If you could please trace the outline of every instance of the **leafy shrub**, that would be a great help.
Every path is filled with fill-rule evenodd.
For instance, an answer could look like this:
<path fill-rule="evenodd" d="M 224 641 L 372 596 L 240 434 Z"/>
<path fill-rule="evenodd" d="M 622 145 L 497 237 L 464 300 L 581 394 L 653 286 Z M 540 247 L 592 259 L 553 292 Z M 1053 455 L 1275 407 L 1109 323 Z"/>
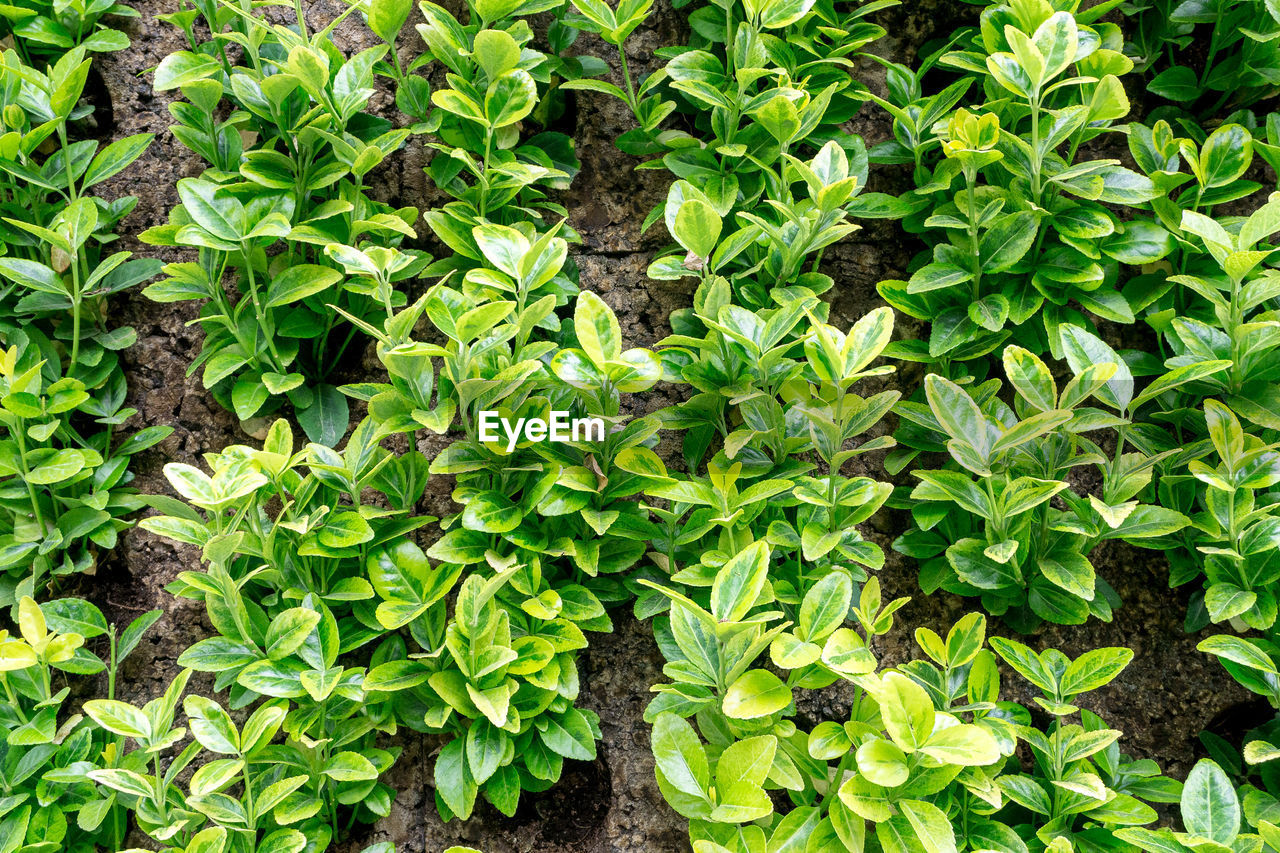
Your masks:
<path fill-rule="evenodd" d="M 38 0 L 17 0 L 5 5 L 0 13 L 0 37 L 9 37 L 24 62 L 39 65 L 56 59 L 76 48 L 97 52 L 112 52 L 126 49 L 131 45 L 124 33 L 109 26 L 105 16 L 138 17 L 139 13 L 129 5 L 110 0 L 76 0 L 69 2 Z"/>
<path fill-rule="evenodd" d="M 1138 205 L 1158 194 L 1151 180 L 1109 159 L 1079 159 L 1080 148 L 1129 115 L 1130 105 L 1120 78 L 1134 66 L 1123 54 L 1120 28 L 1099 20 L 1109 7 L 1105 4 L 1081 11 L 1077 2 L 994 4 L 983 11 L 981 28 L 959 33 L 960 49 L 943 54 L 938 62 L 975 78 L 985 99 L 976 113 L 964 108 L 945 113 L 968 89 L 954 85 L 925 101 L 917 79 L 899 71 L 887 107 L 894 113 L 895 135 L 909 141 L 878 152 L 883 160 L 915 162 L 917 188 L 907 195 L 928 205 L 908 226 L 925 232 L 933 246 L 930 256 L 916 261 L 910 280 L 881 282 L 880 294 L 897 310 L 932 323 L 928 339 L 901 344 L 894 352 L 898 357 L 942 365 L 985 357 L 1008 339 L 1035 354 L 1061 354 L 1059 326 L 1090 324 L 1081 309 L 1109 321 L 1133 323 L 1135 310 L 1117 287 L 1117 263 L 1152 263 L 1169 252 L 1168 238 L 1157 225 L 1125 225 L 1105 205 Z M 930 168 L 923 162 L 933 134 L 940 137 L 943 158 Z M 912 112 L 916 110 L 934 120 L 929 129 Z"/>
<path fill-rule="evenodd" d="M 1032 837 L 1045 846 L 1058 837 L 1112 844 L 1117 829 L 1154 822 L 1157 813 L 1143 801 L 1174 802 L 1180 789 L 1149 762 L 1135 762 L 1118 751 L 1119 733 L 1085 710 L 1078 725 L 1065 720 L 1078 711 L 1074 697 L 1110 682 L 1133 657 L 1127 649 L 1094 650 L 1073 661 L 1053 649 L 1038 655 L 1019 643 L 993 638 L 991 647 L 1043 694 L 1035 701 L 1054 718 L 1046 732 L 1034 726 L 1026 708 L 1000 700 L 996 656 L 984 648 L 985 620 L 975 613 L 956 624 L 945 641 L 927 629 L 918 629 L 915 637 L 928 658 L 879 672 L 866 640 L 890 629 L 899 600 L 882 608 L 876 580 L 868 582 L 856 604 L 847 578 L 831 575 L 807 596 L 794 629 L 772 599 L 765 570 L 769 549 L 754 545 L 723 566 L 712 586 L 710 611 L 671 590 L 664 591 L 672 600 L 669 634 L 662 641 L 668 678 L 645 715 L 654 723 L 653 743 L 659 786 L 671 807 L 689 819 L 696 850 L 760 851 L 788 843 L 799 849 L 858 850 L 871 823 L 880 845 L 1023 851 Z M 794 688 L 827 685 L 834 676 L 858 685 L 848 722 L 824 721 L 807 733 L 795 726 Z M 776 814 L 768 790 L 785 791 L 794 807 L 784 815 Z M 752 668 L 753 659 L 766 648 L 784 681 L 770 669 Z M 1014 755 L 1020 740 L 1028 746 L 1034 761 L 1025 769 Z M 851 610 L 864 634 L 842 625 Z"/>
<path fill-rule="evenodd" d="M 0 601 L 11 606 L 21 596 L 41 593 L 53 575 L 94 571 L 98 549 L 112 549 L 126 516 L 142 505 L 129 488 L 129 457 L 163 440 L 173 430 L 164 426 L 148 426 L 121 442 L 114 431 L 137 412 L 124 406 L 126 388 L 117 353 L 137 339 L 133 328 L 110 328 L 106 297 L 155 276 L 159 262 L 107 250 L 117 236 L 113 231 L 138 201 L 130 195 L 110 202 L 92 195 L 90 190 L 129 167 L 149 147 L 151 134 L 132 135 L 101 148 L 93 138 L 71 141 L 75 124 L 93 110 L 80 104 L 90 67 L 85 47 L 79 45 L 42 70 L 27 66 L 12 49 L 4 52 L 0 72 L 0 104 L 5 132 L 0 137 L 0 279 L 8 284 L 0 294 L 0 336 L 6 347 L 0 361 L 0 381 L 4 386 L 0 472 L 0 538 L 5 579 L 0 582 Z"/>
<path fill-rule="evenodd" d="M 147 295 L 159 302 L 205 300 L 200 322 L 206 332 L 202 352 L 190 370 L 203 369 L 203 384 L 242 420 L 270 415 L 289 401 L 311 440 L 334 447 L 350 426 L 347 400 L 329 380 L 355 338 L 346 318 L 381 322 L 405 301 L 394 285 L 419 273 L 430 259 L 397 248 L 402 239 L 415 236 L 416 208 L 393 209 L 367 196 L 364 183 L 369 172 L 403 144 L 409 133 L 361 110 L 374 92 L 374 68 L 386 48 L 370 48 L 348 59 L 331 43 L 330 32 L 354 6 L 323 30 L 311 34 L 299 19 L 299 32 L 230 6 L 209 2 L 167 17 L 186 32 L 192 50 L 171 53 L 156 70 L 156 91 L 180 90 L 188 101 L 171 104 L 175 136 L 209 164 L 202 176 L 179 181 L 181 204 L 171 212 L 170 223 L 147 230 L 141 238 L 156 246 L 184 246 L 198 250 L 198 260 L 165 265 L 167 278 L 147 288 Z M 246 47 L 242 65 L 231 65 L 226 46 L 236 42 Z M 210 28 L 212 40 L 198 42 L 193 29 L 198 18 Z M 225 99 L 233 106 L 230 116 L 221 119 L 218 108 Z M 235 287 L 229 295 L 222 282 L 229 275 Z M 256 143 L 247 150 L 242 132 Z"/>
<path fill-rule="evenodd" d="M 912 470 L 920 481 L 906 502 L 918 527 L 897 541 L 897 550 L 922 559 L 921 586 L 928 592 L 938 588 L 982 598 L 984 607 L 1024 632 L 1034 629 L 1041 620 L 1078 625 L 1092 615 L 1108 622 L 1120 599 L 1105 580 L 1098 578 L 1087 556 L 1102 540 L 1119 539 L 1141 546 L 1160 547 L 1163 539 L 1189 524 L 1178 511 L 1134 500 L 1150 483 L 1157 460 L 1140 452 L 1123 452 L 1127 415 L 1178 380 L 1173 373 L 1134 396 L 1133 379 L 1123 361 L 1101 341 L 1076 326 L 1060 327 L 1075 376 L 1060 391 L 1045 363 L 1025 349 L 1010 345 L 1003 355 L 1004 370 L 1015 395 L 1012 409 L 999 398 L 1000 382 L 993 379 L 969 390 L 936 374 L 926 377 L 926 404 L 905 401 L 898 408 L 907 424 L 901 432 L 907 451 L 898 464 L 917 452 L 946 450 L 960 469 Z M 1102 481 L 1101 495 L 1079 495 L 1065 478 L 1084 466 L 1096 466 Z M 1120 444 L 1110 456 L 1085 433 L 1116 427 Z M 1066 510 L 1054 507 L 1054 496 L 1065 503 Z M 1117 410 L 1119 417 L 1089 403 Z"/>
<path fill-rule="evenodd" d="M 108 695 L 113 695 L 118 664 L 131 653 L 160 612 L 155 610 L 137 619 L 118 635 L 95 606 L 81 599 L 60 599 L 41 605 L 25 596 L 16 604 L 18 635 L 0 632 L 0 687 L 5 698 L 0 703 L 5 737 L 0 743 L 0 781 L 5 793 L 0 830 L 16 849 L 57 850 L 79 853 L 121 848 L 128 828 L 128 810 L 118 798 L 97 788 L 84 773 L 101 757 L 115 754 L 123 743 L 78 715 L 62 714 L 71 687 L 53 688 L 57 672 L 85 676 L 108 671 Z M 86 641 L 104 635 L 109 639 L 109 656 L 105 662 L 85 647 Z"/>
<path fill-rule="evenodd" d="M 1254 1 L 1190 3 L 1171 0 L 1127 0 L 1120 9 L 1133 19 L 1125 52 L 1134 57 L 1140 71 L 1156 71 L 1147 82 L 1148 92 L 1172 102 L 1172 112 L 1209 117 L 1228 104 L 1244 108 L 1275 94 L 1280 65 L 1275 39 L 1280 32 L 1280 11 L 1271 3 Z M 1207 37 L 1208 45 L 1203 59 L 1191 60 L 1188 55 L 1190 46 Z"/>

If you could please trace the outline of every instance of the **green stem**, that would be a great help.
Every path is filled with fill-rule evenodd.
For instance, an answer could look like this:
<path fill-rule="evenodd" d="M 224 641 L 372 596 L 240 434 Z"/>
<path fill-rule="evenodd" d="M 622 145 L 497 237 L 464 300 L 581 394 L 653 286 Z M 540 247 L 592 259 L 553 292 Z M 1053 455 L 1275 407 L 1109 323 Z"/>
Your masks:
<path fill-rule="evenodd" d="M 1031 159 L 1032 175 L 1032 191 L 1033 201 L 1037 206 L 1041 206 L 1042 185 L 1040 143 L 1040 120 L 1039 113 L 1040 109 L 1039 94 L 1030 101 L 1032 124 L 1032 146 L 1033 155 Z"/>
<path fill-rule="evenodd" d="M 481 219 L 485 219 L 487 213 L 488 179 L 489 163 L 492 151 L 492 145 L 493 133 L 492 128 L 487 128 L 485 135 L 485 147 L 480 178 L 480 190 L 479 213 Z"/>
<path fill-rule="evenodd" d="M 1204 66 L 1200 75 L 1197 88 L 1203 90 L 1217 54 L 1220 48 L 1219 31 L 1222 21 L 1222 10 L 1226 4 L 1217 4 L 1215 18 L 1212 31 L 1210 44 Z"/>
<path fill-rule="evenodd" d="M 968 218 L 968 232 L 974 264 L 974 276 L 972 286 L 972 300 L 976 303 L 981 297 L 981 285 L 982 267 L 980 253 L 980 243 L 978 235 L 978 215 L 976 197 L 976 171 L 971 164 L 965 164 L 964 171 L 967 186 Z"/>
<path fill-rule="evenodd" d="M 72 263 L 72 291 L 71 295 L 72 309 L 72 340 L 70 358 L 66 373 L 68 377 L 72 376 L 76 373 L 81 335 L 82 313 L 82 306 L 80 288 L 80 277 L 78 263 Z"/>
<path fill-rule="evenodd" d="M 26 486 L 34 517 L 41 531 L 42 535 L 46 532 L 45 523 L 38 498 L 33 484 L 29 481 L 30 469 L 27 459 L 26 446 L 26 431 L 24 418 L 17 418 L 16 428 L 12 431 L 18 446 L 19 454 L 19 461 L 22 469 L 23 479 Z"/>
<path fill-rule="evenodd" d="M 268 349 L 275 362 L 273 366 L 281 373 L 285 372 L 285 365 L 276 348 L 274 324 L 262 308 L 253 267 L 253 260 L 251 251 L 246 243 L 241 242 L 240 247 L 246 262 L 246 271 L 250 297 L 262 332 L 265 338 Z M 253 349 L 257 351 L 257 340 Z"/>
<path fill-rule="evenodd" d="M 623 45 L 620 42 L 617 46 L 619 52 L 620 66 L 627 95 L 627 103 L 634 116 L 639 120 L 639 111 L 637 98 L 629 69 L 628 63 Z"/>
<path fill-rule="evenodd" d="M 8 700 L 15 710 L 24 724 L 28 722 L 28 718 L 24 710 L 19 703 L 5 674 L 0 673 L 0 683 L 3 687 Z"/>

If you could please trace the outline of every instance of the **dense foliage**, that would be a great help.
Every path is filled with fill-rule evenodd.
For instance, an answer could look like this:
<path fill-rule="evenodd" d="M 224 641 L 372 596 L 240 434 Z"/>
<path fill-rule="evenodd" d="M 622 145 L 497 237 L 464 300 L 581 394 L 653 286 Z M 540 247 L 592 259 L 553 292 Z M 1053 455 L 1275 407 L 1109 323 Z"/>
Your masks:
<path fill-rule="evenodd" d="M 890 510 L 906 520 L 891 547 L 918 566 L 921 592 L 966 595 L 1012 633 L 1109 619 L 1124 602 L 1094 565 L 1114 541 L 1168 553 L 1171 586 L 1193 585 L 1186 626 L 1239 683 L 1280 710 L 1280 282 L 1273 260 L 1280 208 L 1258 179 L 1280 166 L 1280 114 L 1257 115 L 1280 85 L 1280 8 L 1262 0 L 987 0 L 914 68 L 860 52 L 887 33 L 875 20 L 894 0 L 716 0 L 688 11 L 688 43 L 659 48 L 650 74 L 634 74 L 628 50 L 654 10 L 648 0 L 478 0 L 455 12 L 422 0 L 416 41 L 405 32 L 412 0 L 362 0 L 316 29 L 302 2 L 186 0 L 164 18 L 188 43 L 154 68 L 154 91 L 173 92 L 171 132 L 204 169 L 173 188 L 180 203 L 141 240 L 183 255 L 168 263 L 112 249 L 135 198 L 94 195 L 146 152 L 149 134 L 101 144 L 89 133 L 92 54 L 128 48 L 120 3 L 16 0 L 0 9 L 0 591 L 14 633 L 0 632 L 0 851 L 119 851 L 135 837 L 174 853 L 319 853 L 391 813 L 398 730 L 432 734 L 435 809 L 446 820 L 517 811 L 523 793 L 548 790 L 570 762 L 595 760 L 601 720 L 581 700 L 580 653 L 628 607 L 650 627 L 666 666 L 646 711 L 659 789 L 698 853 L 1191 851 L 1280 852 L 1280 717 L 1233 744 L 1217 737 L 1183 783 L 1120 751 L 1121 734 L 1079 701 L 1122 675 L 1134 652 L 1100 647 L 1076 656 L 987 633 L 987 616 L 970 612 L 943 636 L 917 626 L 915 659 L 884 667 L 874 652 L 906 600 L 881 597 L 885 552 L 860 525 Z M 572 98 L 613 97 L 635 118 L 615 144 L 638 168 L 669 174 L 665 198 L 635 230 L 667 229 L 648 277 L 686 283 L 693 296 L 652 349 L 629 346 L 614 308 L 580 282 L 564 193 L 581 167 L 562 121 Z M 190 369 L 257 441 L 163 467 L 176 498 L 131 490 L 130 458 L 165 440 L 168 426 L 117 432 L 132 416 L 119 355 L 137 336 L 113 323 L 107 297 L 147 281 L 151 301 L 198 301 L 204 344 Z M 50 594 L 74 573 L 90 573 L 144 506 L 143 528 L 199 554 L 167 591 L 202 604 L 213 632 L 180 654 L 180 675 L 148 702 L 117 699 L 118 667 L 162 614 L 149 612 L 119 632 L 91 602 Z M 904 277 L 878 283 L 883 306 L 838 323 L 830 303 L 845 284 L 823 270 L 823 253 L 870 220 L 896 220 L 918 251 Z M 371 176 L 409 144 L 427 149 L 426 178 L 447 200 L 425 212 L 380 201 Z M 526 430 L 492 441 L 480 414 L 523 425 L 556 412 L 603 426 L 550 443 Z M 812 720 L 802 697 L 841 683 L 852 702 L 846 719 Z M 362 20 L 383 44 L 346 56 L 332 35 Z M 869 149 L 848 121 L 881 111 L 893 137 Z M 349 364 L 368 342 L 386 376 L 353 382 Z M 420 512 L 423 496 L 449 482 L 455 508 L 440 519 Z M 582 32 L 610 45 L 610 60 L 572 52 Z M 854 76 L 868 62 L 884 69 L 883 95 Z M 1030 684 L 1031 705 L 1008 701 L 1007 674 Z M 1159 104 L 1137 117 L 1127 93 L 1144 86 Z M 655 411 L 642 401 L 662 382 L 677 402 Z M 874 167 L 905 191 L 867 191 Z M 1160 827 L 1155 804 L 1177 804 L 1178 823 Z M 433 457 L 418 449 L 427 434 L 449 438 Z"/>

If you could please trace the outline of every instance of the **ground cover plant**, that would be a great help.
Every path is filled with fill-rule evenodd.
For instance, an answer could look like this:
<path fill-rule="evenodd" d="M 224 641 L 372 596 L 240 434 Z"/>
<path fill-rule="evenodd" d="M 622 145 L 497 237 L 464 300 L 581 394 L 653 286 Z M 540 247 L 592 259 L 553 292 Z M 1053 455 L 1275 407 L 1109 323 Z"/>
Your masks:
<path fill-rule="evenodd" d="M 1280 574 L 1280 278 L 1275 270 L 1280 113 L 1272 113 L 1276 19 L 1271 3 L 1021 0 L 959 4 L 756 0 L 660 5 L 629 0 L 480 0 L 460 7 L 392 0 L 325 5 L 183 0 L 175 6 L 18 2 L 0 9 L 0 570 L 0 850 L 219 853 L 693 849 L 695 853 L 1051 851 L 1280 851 L 1280 640 L 1276 629 Z M 131 57 L 141 31 L 165 46 L 137 67 L 155 124 L 139 126 L 94 81 Z M 159 146 L 183 166 L 146 185 Z M 155 418 L 185 375 L 184 414 Z M 1165 726 L 1144 725 L 1143 707 L 1178 705 Z M 619 226 L 634 245 L 606 248 Z"/>

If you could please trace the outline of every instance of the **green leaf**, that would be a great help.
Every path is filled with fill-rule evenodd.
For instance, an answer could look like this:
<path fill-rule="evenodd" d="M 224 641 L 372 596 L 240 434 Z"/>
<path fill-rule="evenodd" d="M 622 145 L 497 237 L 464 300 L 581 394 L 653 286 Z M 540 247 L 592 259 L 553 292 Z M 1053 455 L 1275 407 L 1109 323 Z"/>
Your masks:
<path fill-rule="evenodd" d="M 780 93 L 766 101 L 754 113 L 755 118 L 779 144 L 785 145 L 792 141 L 801 128 L 800 116 L 795 104 L 786 96 Z"/>
<path fill-rule="evenodd" d="M 66 294 L 67 290 L 59 276 L 50 267 L 37 262 L 20 258 L 0 258 L 0 274 L 17 284 L 35 291 L 58 295 Z"/>
<path fill-rule="evenodd" d="M 914 273 L 908 283 L 907 293 L 919 293 L 955 287 L 973 279 L 973 272 L 954 263 L 931 263 L 922 267 Z"/>
<path fill-rule="evenodd" d="M 341 272 L 332 268 L 311 264 L 297 264 L 287 268 L 272 280 L 267 290 L 267 308 L 278 307 L 296 302 L 327 289 L 341 281 L 343 277 Z"/>
<path fill-rule="evenodd" d="M 1095 593 L 1096 574 L 1094 568 L 1085 555 L 1066 549 L 1056 549 L 1050 554 L 1042 557 L 1039 564 L 1040 571 L 1047 580 L 1059 588 L 1086 601 L 1093 600 Z"/>
<path fill-rule="evenodd" d="M 266 386 L 255 376 L 250 375 L 237 380 L 232 388 L 232 406 L 237 416 L 243 421 L 253 417 L 269 399 L 270 393 Z"/>
<path fill-rule="evenodd" d="M 913 800 L 904 800 L 897 804 L 902 816 L 906 818 L 925 853 L 956 853 L 957 849 L 954 831 L 947 815 L 936 806 L 928 802 Z"/>
<path fill-rule="evenodd" d="M 363 755 L 350 751 L 343 751 L 331 757 L 323 769 L 324 775 L 339 782 L 359 782 L 376 780 L 379 774 L 373 763 Z"/>
<path fill-rule="evenodd" d="M 664 711 L 655 718 L 652 736 L 652 747 L 655 758 L 657 781 L 665 799 L 678 813 L 687 817 L 710 817 L 711 801 L 708 793 L 711 783 L 710 771 L 705 750 L 691 725 L 673 713 Z"/>
<path fill-rule="evenodd" d="M 1008 319 L 1010 306 L 1008 299 L 1001 294 L 989 294 L 981 299 L 968 305 L 967 312 L 970 319 L 978 325 L 989 331 L 998 332 L 1002 329 Z"/>
<path fill-rule="evenodd" d="M 994 738 L 987 730 L 975 725 L 963 724 L 939 730 L 933 733 L 921 747 L 919 751 L 939 761 L 952 765 L 975 766 L 990 765 L 1000 759 L 1000 749 Z"/>
<path fill-rule="evenodd" d="M 1137 266 L 1156 262 L 1172 252 L 1176 244 L 1174 238 L 1167 230 L 1153 222 L 1145 220 L 1134 220 L 1124 224 L 1122 231 L 1103 241 L 1101 248 L 1107 255 L 1126 264 Z"/>
<path fill-rule="evenodd" d="M 716 790 L 720 802 L 711 816 L 714 821 L 731 823 L 761 819 L 773 812 L 773 805 L 763 788 L 765 779 L 773 766 L 777 743 L 776 737 L 768 735 L 747 738 L 731 743 L 721 754 L 716 765 Z"/>
<path fill-rule="evenodd" d="M 536 84 L 532 77 L 525 71 L 517 69 L 502 75 L 489 86 L 484 102 L 484 115 L 489 125 L 494 128 L 505 127 L 523 119 L 532 112 L 537 103 L 537 93 Z"/>
<path fill-rule="evenodd" d="M 219 192 L 221 188 L 216 184 L 196 179 L 181 179 L 177 185 L 184 209 L 199 226 L 216 238 L 231 244 L 237 243 L 248 233 L 244 207 L 237 199 Z"/>
<path fill-rule="evenodd" d="M 86 466 L 86 458 L 82 451 L 74 449 L 63 449 L 57 451 L 36 466 L 27 474 L 26 479 L 30 484 L 44 486 L 64 482 L 84 470 Z"/>
<path fill-rule="evenodd" d="M 902 674 L 891 671 L 883 674 L 874 692 L 886 730 L 895 743 L 905 751 L 913 752 L 928 741 L 933 732 L 935 717 L 934 706 L 923 688 Z"/>
<path fill-rule="evenodd" d="M 1058 327 L 1065 357 L 1074 372 L 1079 374 L 1092 365 L 1111 363 L 1116 365 L 1116 372 L 1095 395 L 1103 402 L 1121 412 L 1127 411 L 1134 396 L 1134 378 L 1126 362 L 1113 350 L 1098 337 L 1077 326 L 1065 323 Z"/>
<path fill-rule="evenodd" d="M 596 756 L 595 736 L 585 715 L 577 709 L 571 709 L 562 715 L 544 717 L 546 725 L 540 732 L 541 741 L 555 753 L 566 758 L 582 761 L 593 761 Z"/>
<path fill-rule="evenodd" d="M 1205 639 L 1197 645 L 1197 649 L 1248 668 L 1273 676 L 1280 676 L 1280 672 L 1270 657 L 1248 639 L 1229 635 L 1217 635 Z"/>
<path fill-rule="evenodd" d="M 1040 411 L 1047 411 L 1057 408 L 1057 389 L 1051 373 L 1043 361 L 1029 351 L 1017 346 L 1008 346 L 1003 353 L 1003 359 L 1006 375 L 1016 391 L 1028 402 Z"/>
<path fill-rule="evenodd" d="M 582 349 L 597 367 L 602 367 L 608 362 L 618 360 L 622 351 L 622 333 L 617 318 L 607 304 L 596 294 L 590 291 L 583 291 L 578 295 L 574 316 L 574 329 Z"/>
<path fill-rule="evenodd" d="M 936 374 L 929 374 L 925 380 L 926 394 L 930 408 L 948 436 L 955 440 L 970 444 L 984 459 L 992 446 L 987 418 L 969 394 L 958 385 Z"/>
<path fill-rule="evenodd" d="M 1175 102 L 1190 103 L 1197 99 L 1201 93 L 1196 73 L 1190 68 L 1183 66 L 1172 66 L 1162 71 L 1149 81 L 1147 85 L 1148 91 L 1158 96 Z"/>
<path fill-rule="evenodd" d="M 496 491 L 485 491 L 474 495 L 467 501 L 461 520 L 467 529 L 488 533 L 507 533 L 516 529 L 523 521 L 524 513 L 520 506 L 516 505 L 508 496 Z"/>
<path fill-rule="evenodd" d="M 1214 841 L 1229 848 L 1239 833 L 1241 815 L 1239 802 L 1234 787 L 1224 771 L 1214 762 L 1208 759 L 1200 759 L 1188 776 L 1184 786 L 1180 803 L 1183 821 L 1189 833 Z"/>
<path fill-rule="evenodd" d="M 206 749 L 218 754 L 235 755 L 241 751 L 241 741 L 239 733 L 226 710 L 215 702 L 204 697 L 192 695 L 185 698 L 184 709 L 188 716 L 193 737 Z"/>
<path fill-rule="evenodd" d="M 722 228 L 722 220 L 713 207 L 703 200 L 696 198 L 688 198 L 681 204 L 676 214 L 673 236 L 685 250 L 702 259 L 709 259 L 717 246 Z"/>
<path fill-rule="evenodd" d="M 806 594 L 800 608 L 798 632 L 803 639 L 810 640 L 827 636 L 842 625 L 848 616 L 853 594 L 853 585 L 849 575 L 843 572 L 831 572 L 819 580 Z"/>
<path fill-rule="evenodd" d="M 711 600 L 712 612 L 718 621 L 728 623 L 741 621 L 755 604 L 768 581 L 768 565 L 771 551 L 766 543 L 761 541 L 752 544 L 729 560 L 718 572 L 712 589 Z"/>
<path fill-rule="evenodd" d="M 856 751 L 858 771 L 871 782 L 886 787 L 895 787 L 906 782 L 910 774 L 906 755 L 901 748 L 889 741 L 879 738 L 873 738 L 863 743 Z"/>
<path fill-rule="evenodd" d="M 760 26 L 765 29 L 777 29 L 790 26 L 798 22 L 807 15 L 816 3 L 816 0 L 770 0 L 764 3 L 760 19 Z"/>
<path fill-rule="evenodd" d="M 491 778 L 498 769 L 506 750 L 508 738 L 501 730 L 494 726 L 485 718 L 473 722 L 466 734 L 466 754 L 470 772 L 477 785 L 481 785 Z"/>
<path fill-rule="evenodd" d="M 321 614 L 313 610 L 297 607 L 283 611 L 272 620 L 266 636 L 266 649 L 268 657 L 274 660 L 280 660 L 292 654 L 300 648 L 321 620 Z"/>
<path fill-rule="evenodd" d="M 1249 130 L 1238 124 L 1228 124 L 1220 127 L 1210 134 L 1200 152 L 1200 174 L 1205 188 L 1210 189 L 1228 185 L 1240 179 L 1249 168 L 1253 160 L 1253 137 Z"/>
<path fill-rule="evenodd" d="M 156 69 L 154 88 L 157 92 L 167 91 L 187 85 L 193 82 L 217 75 L 222 71 L 222 67 L 215 57 L 184 51 L 178 51 L 167 55 Z"/>
<path fill-rule="evenodd" d="M 151 626 L 163 616 L 163 610 L 156 609 L 145 613 L 133 620 L 122 633 L 119 640 L 117 649 L 118 659 L 122 661 L 132 653 Z"/>
<path fill-rule="evenodd" d="M 791 689 L 769 670 L 753 669 L 747 671 L 730 685 L 724 696 L 722 707 L 725 714 L 734 719 L 756 719 L 768 716 L 786 708 L 792 701 Z"/>
<path fill-rule="evenodd" d="M 1056 77 L 1071 66 L 1075 59 L 1078 47 L 1078 25 L 1072 14 L 1065 11 L 1060 11 L 1053 14 L 1036 28 L 1031 40 L 1043 59 L 1044 63 L 1043 80 L 1048 81 Z"/>
<path fill-rule="evenodd" d="M 130 136 L 117 140 L 104 148 L 94 157 L 87 170 L 83 179 L 83 187 L 87 189 L 113 177 L 138 159 L 149 146 L 154 138 L 154 134 L 144 133 Z"/>
<path fill-rule="evenodd" d="M 1003 215 L 982 237 L 979 248 L 983 273 L 1003 272 L 1017 264 L 1027 253 L 1035 241 L 1039 228 L 1039 219 L 1036 214 L 1026 211 Z"/>
<path fill-rule="evenodd" d="M 116 700 L 97 699 L 87 701 L 83 707 L 85 714 L 98 725 L 112 733 L 140 740 L 151 737 L 152 727 L 148 716 L 140 710 L 126 703 Z"/>
<path fill-rule="evenodd" d="M 64 598 L 42 604 L 40 608 L 50 630 L 59 634 L 78 634 L 87 640 L 105 634 L 109 629 L 106 619 L 98 608 L 86 600 L 77 598 Z"/>
<path fill-rule="evenodd" d="M 1127 648 L 1105 648 L 1087 651 L 1069 665 L 1060 680 L 1060 692 L 1066 696 L 1076 695 L 1097 689 L 1111 682 L 1132 660 L 1134 655 L 1132 650 Z"/>
<path fill-rule="evenodd" d="M 1019 642 L 1000 637 L 992 637 L 989 644 L 1001 657 L 1021 675 L 1046 694 L 1053 695 L 1058 693 L 1058 679 L 1040 657 L 1027 646 Z"/>
<path fill-rule="evenodd" d="M 107 768 L 90 770 L 87 774 L 90 779 L 114 791 L 138 797 L 149 798 L 155 793 L 148 777 L 126 769 Z"/>
<path fill-rule="evenodd" d="M 401 540 L 394 548 L 374 550 L 366 560 L 366 569 L 370 582 L 383 601 L 377 608 L 377 620 L 388 630 L 394 630 L 414 620 L 450 592 L 462 571 L 462 566 L 432 568 L 427 557 L 415 543 Z"/>
<path fill-rule="evenodd" d="M 496 80 L 504 74 L 516 68 L 520 60 L 520 48 L 513 37 L 505 31 L 486 29 L 477 33 L 474 39 L 473 55 L 485 72 L 487 79 L 491 81 Z"/>
<path fill-rule="evenodd" d="M 328 447 L 335 447 L 345 434 L 350 424 L 350 416 L 347 398 L 333 385 L 325 383 L 316 386 L 311 404 L 296 411 L 298 422 L 302 427 L 309 440 Z"/>

